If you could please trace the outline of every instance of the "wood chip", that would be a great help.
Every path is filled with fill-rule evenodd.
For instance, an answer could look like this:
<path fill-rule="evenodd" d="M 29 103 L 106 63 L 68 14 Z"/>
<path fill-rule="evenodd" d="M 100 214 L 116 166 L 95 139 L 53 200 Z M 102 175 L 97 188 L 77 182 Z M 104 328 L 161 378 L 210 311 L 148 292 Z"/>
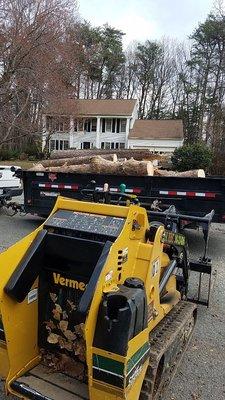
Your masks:
<path fill-rule="evenodd" d="M 54 333 L 49 333 L 51 334 L 47 337 L 47 341 L 51 344 L 57 344 L 58 342 L 59 335 Z"/>
<path fill-rule="evenodd" d="M 59 328 L 64 332 L 65 331 L 68 329 L 68 322 L 69 321 L 61 320 L 59 324 Z"/>
<path fill-rule="evenodd" d="M 73 301 L 67 300 L 67 302 L 69 305 L 71 309 L 71 311 L 72 311 L 76 309 L 76 305 L 72 302 Z"/>
<path fill-rule="evenodd" d="M 48 320 L 50 321 L 45 321 L 44 324 L 46 325 L 46 329 L 52 329 L 50 330 L 56 329 L 56 326 L 52 320 Z"/>
<path fill-rule="evenodd" d="M 75 332 L 74 334 L 71 330 L 66 330 L 63 332 L 65 336 L 68 340 L 75 340 L 76 338 Z"/>
<path fill-rule="evenodd" d="M 68 319 L 68 315 L 66 311 L 63 311 L 62 316 L 63 320 L 67 320 Z"/>
<path fill-rule="evenodd" d="M 75 326 L 74 329 L 76 334 L 82 336 L 83 336 L 84 332 L 85 324 L 83 323 L 80 324 Z"/>
<path fill-rule="evenodd" d="M 52 311 L 53 315 L 53 318 L 57 320 L 58 321 L 60 321 L 61 317 L 60 319 L 60 314 L 57 310 L 53 309 Z"/>
<path fill-rule="evenodd" d="M 60 313 L 62 313 L 62 309 L 60 305 L 59 304 L 55 304 L 55 308 L 57 312 L 58 311 Z"/>
<path fill-rule="evenodd" d="M 50 293 L 50 297 L 53 302 L 56 303 L 56 302 L 58 298 L 56 294 L 54 293 Z"/>

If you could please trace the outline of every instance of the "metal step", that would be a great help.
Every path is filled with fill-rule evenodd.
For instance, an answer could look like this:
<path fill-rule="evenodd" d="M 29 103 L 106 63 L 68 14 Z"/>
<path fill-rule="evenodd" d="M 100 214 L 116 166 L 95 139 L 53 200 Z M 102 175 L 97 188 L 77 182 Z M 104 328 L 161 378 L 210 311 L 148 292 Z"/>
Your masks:
<path fill-rule="evenodd" d="M 12 383 L 11 386 L 13 390 L 22 395 L 27 399 L 32 400 L 85 400 L 89 399 L 88 392 L 88 386 L 81 382 L 64 374 L 60 373 L 53 373 L 41 364 L 29 371 L 29 373 L 21 377 Z"/>

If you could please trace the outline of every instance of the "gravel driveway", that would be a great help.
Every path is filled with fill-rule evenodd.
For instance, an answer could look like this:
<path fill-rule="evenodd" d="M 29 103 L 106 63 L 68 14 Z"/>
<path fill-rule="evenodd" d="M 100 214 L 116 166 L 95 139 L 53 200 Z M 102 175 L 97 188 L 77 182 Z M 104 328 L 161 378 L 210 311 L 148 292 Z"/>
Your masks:
<path fill-rule="evenodd" d="M 225 400 L 225 314 L 224 310 L 225 300 L 225 226 L 215 224 L 212 228 L 209 249 L 209 256 L 212 258 L 214 267 L 214 284 L 210 309 L 199 305 L 197 324 L 193 338 L 170 388 L 165 400 Z M 18 216 L 10 217 L 6 215 L 3 210 L 0 210 L 0 252 L 31 231 L 43 221 L 29 215 L 24 217 Z M 189 231 L 188 234 L 189 243 L 193 255 L 198 255 L 199 247 L 202 246 L 202 238 L 199 232 Z M 10 400 L 13 398 L 4 396 L 0 385 L 0 400 Z"/>

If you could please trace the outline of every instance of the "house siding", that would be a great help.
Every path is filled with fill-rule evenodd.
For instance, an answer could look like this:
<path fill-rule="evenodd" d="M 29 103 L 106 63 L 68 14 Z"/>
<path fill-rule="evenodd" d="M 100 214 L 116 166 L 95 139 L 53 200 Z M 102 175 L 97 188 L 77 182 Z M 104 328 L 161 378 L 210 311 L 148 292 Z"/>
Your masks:
<path fill-rule="evenodd" d="M 90 142 L 92 146 L 93 147 L 97 147 L 96 142 L 97 137 L 96 132 L 85 133 L 79 132 L 75 132 L 70 134 L 71 136 L 71 141 L 72 145 L 71 147 L 79 149 L 81 148 L 81 144 L 84 142 Z"/>
<path fill-rule="evenodd" d="M 126 141 L 126 134 L 124 133 L 100 133 L 99 137 L 100 143 L 103 142 L 115 142 L 113 143 L 120 142 L 125 143 Z"/>

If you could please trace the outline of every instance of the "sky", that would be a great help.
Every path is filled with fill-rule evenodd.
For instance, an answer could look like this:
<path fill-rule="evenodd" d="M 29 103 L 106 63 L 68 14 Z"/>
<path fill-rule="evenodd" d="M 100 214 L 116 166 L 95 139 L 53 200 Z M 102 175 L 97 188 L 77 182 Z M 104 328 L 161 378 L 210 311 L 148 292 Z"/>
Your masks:
<path fill-rule="evenodd" d="M 125 46 L 134 40 L 141 41 L 158 39 L 162 37 L 168 37 L 175 38 L 182 41 L 186 39 L 192 32 L 199 22 L 204 21 L 208 14 L 213 9 L 214 0 L 79 0 L 79 9 L 81 16 L 95 26 L 102 25 L 106 23 L 125 32 L 124 43 Z"/>

